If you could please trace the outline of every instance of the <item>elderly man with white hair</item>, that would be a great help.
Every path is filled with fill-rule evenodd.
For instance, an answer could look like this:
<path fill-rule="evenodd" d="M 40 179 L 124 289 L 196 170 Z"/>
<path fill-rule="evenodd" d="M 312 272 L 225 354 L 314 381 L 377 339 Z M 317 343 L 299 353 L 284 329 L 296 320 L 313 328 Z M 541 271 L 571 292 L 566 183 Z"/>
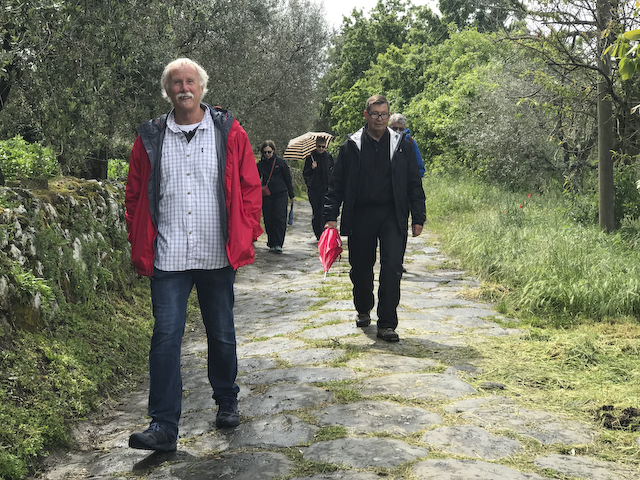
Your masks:
<path fill-rule="evenodd" d="M 400 113 L 394 113 L 389 119 L 389 128 L 399 133 L 403 134 L 405 139 L 406 139 L 413 144 L 416 158 L 421 177 L 423 177 L 425 172 L 425 168 L 423 160 L 416 142 L 410 135 L 410 131 L 407 127 L 407 117 Z"/>
<path fill-rule="evenodd" d="M 140 275 L 150 276 L 151 294 L 155 321 L 149 356 L 150 388 L 148 410 L 151 421 L 146 431 L 130 435 L 129 446 L 133 448 L 160 451 L 173 451 L 177 449 L 178 427 L 181 411 L 182 385 L 180 362 L 181 343 L 185 328 L 187 304 L 192 288 L 196 288 L 208 342 L 208 377 L 218 409 L 216 425 L 219 429 L 239 425 L 236 340 L 233 313 L 235 272 L 239 267 L 253 262 L 255 256 L 253 242 L 262 232 L 260 221 L 262 197 L 260 182 L 252 149 L 246 133 L 229 111 L 200 102 L 206 91 L 208 74 L 195 62 L 185 57 L 168 63 L 161 77 L 162 95 L 174 105 L 169 113 L 140 125 L 131 154 L 125 201 L 127 226 L 133 264 Z"/>

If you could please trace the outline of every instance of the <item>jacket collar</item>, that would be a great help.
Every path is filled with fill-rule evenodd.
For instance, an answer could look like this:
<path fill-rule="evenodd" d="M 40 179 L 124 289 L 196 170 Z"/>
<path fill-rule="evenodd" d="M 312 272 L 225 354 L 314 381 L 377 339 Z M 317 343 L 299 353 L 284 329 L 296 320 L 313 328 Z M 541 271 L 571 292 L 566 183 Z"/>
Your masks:
<path fill-rule="evenodd" d="M 403 134 L 394 131 L 387 127 L 387 130 L 390 134 L 390 159 L 394 159 L 393 158 L 398 147 L 403 138 Z M 352 141 L 355 145 L 359 152 L 362 150 L 362 138 L 366 127 L 362 127 L 361 129 L 354 133 L 347 136 L 348 140 Z"/>

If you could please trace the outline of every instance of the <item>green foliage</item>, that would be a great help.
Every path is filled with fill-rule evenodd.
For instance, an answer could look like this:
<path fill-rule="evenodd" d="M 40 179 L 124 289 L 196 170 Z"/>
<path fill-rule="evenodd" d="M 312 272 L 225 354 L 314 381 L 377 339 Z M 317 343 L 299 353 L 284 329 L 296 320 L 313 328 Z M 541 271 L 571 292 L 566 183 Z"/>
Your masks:
<path fill-rule="evenodd" d="M 131 265 L 122 216 L 123 185 L 119 184 L 85 182 L 64 178 L 49 183 L 49 190 L 38 190 L 39 197 L 25 190 L 6 189 L 0 203 L 11 220 L 0 229 L 2 240 L 19 247 L 23 256 L 20 262 L 0 251 L 0 277 L 7 281 L 6 301 L 10 307 L 0 331 L 0 441 L 0 478 L 14 480 L 33 473 L 41 457 L 52 448 L 67 445 L 69 424 L 85 415 L 105 397 L 114 394 L 146 367 L 149 338 L 152 326 L 147 279 L 139 280 Z M 18 229 L 23 233 L 19 239 L 15 238 Z M 55 202 L 43 205 L 53 197 Z"/>
<path fill-rule="evenodd" d="M 452 160 L 463 164 L 466 160 L 466 152 L 459 146 L 458 137 L 461 127 L 468 117 L 472 102 L 481 88 L 489 87 L 490 82 L 488 75 L 490 62 L 500 62 L 500 46 L 492 42 L 491 38 L 472 30 L 467 30 L 452 35 L 449 39 L 429 50 L 429 60 L 423 63 L 426 67 L 421 77 L 424 87 L 421 93 L 412 98 L 404 112 L 411 121 L 413 135 L 425 159 L 425 165 L 429 162 L 436 168 L 449 165 Z"/>
<path fill-rule="evenodd" d="M 4 175 L 6 180 L 11 180 L 25 178 L 52 178 L 60 174 L 57 159 L 51 150 L 37 143 L 29 144 L 21 136 L 17 136 L 12 139 L 4 141 L 0 141 L 0 166 Z"/>
<path fill-rule="evenodd" d="M 518 18 L 522 18 L 524 11 L 524 7 L 520 1 L 514 0 L 487 0 L 480 2 L 473 0 L 439 0 L 438 5 L 440 11 L 443 17 L 443 22 L 447 23 L 453 23 L 461 30 L 468 27 L 472 27 L 482 32 L 494 32 L 507 29 L 513 19 L 514 13 Z"/>
<path fill-rule="evenodd" d="M 640 46 L 640 33 L 640 29 L 634 29 L 619 35 L 614 44 L 610 47 L 612 56 L 618 60 L 618 66 L 621 77 L 623 81 L 630 80 L 636 72 L 640 70 L 640 58 L 637 53 Z M 636 43 L 633 46 L 632 42 Z"/>
<path fill-rule="evenodd" d="M 119 180 L 126 181 L 128 175 L 129 165 L 128 161 L 120 159 L 110 159 L 108 165 L 107 178 L 113 180 Z"/>
<path fill-rule="evenodd" d="M 640 192 L 638 189 L 638 180 L 640 177 L 638 167 L 634 164 L 622 164 L 618 163 L 614 170 L 614 211 L 616 226 L 620 226 L 624 218 L 633 219 L 640 219 Z"/>
<path fill-rule="evenodd" d="M 68 444 L 68 424 L 83 417 L 104 398 L 120 391 L 125 383 L 133 381 L 146 365 L 149 339 L 152 326 L 147 287 L 138 283 L 132 286 L 131 297 L 127 300 L 116 296 L 100 297 L 90 303 L 62 303 L 56 314 L 58 324 L 41 333 L 16 332 L 13 336 L 0 336 L 3 348 L 0 355 L 0 421 L 4 427 L 0 430 L 0 477 L 9 480 L 20 479 L 35 468 L 40 457 L 53 447 L 61 447 Z"/>
<path fill-rule="evenodd" d="M 551 191 L 545 194 L 522 192 L 508 192 L 496 186 L 491 186 L 471 177 L 440 177 L 433 175 L 426 177 L 428 217 L 435 221 L 436 228 L 442 232 L 447 250 L 487 280 L 504 285 L 511 292 L 504 301 L 514 308 L 526 313 L 549 316 L 561 324 L 569 324 L 586 317 L 601 320 L 609 316 L 625 316 L 640 317 L 640 253 L 620 234 L 608 235 L 600 231 L 597 225 L 587 226 L 575 223 L 563 213 L 567 209 L 566 200 Z"/>
<path fill-rule="evenodd" d="M 136 126 L 167 111 L 169 107 L 160 95 L 159 80 L 165 64 L 177 58 L 187 56 L 201 63 L 212 79 L 205 101 L 230 109 L 242 123 L 254 144 L 273 137 L 279 145 L 309 129 L 316 114 L 314 89 L 319 72 L 323 71 L 329 30 L 321 15 L 321 5 L 307 0 L 281 3 L 275 0 L 240 0 L 224 3 L 207 0 L 203 2 L 127 0 L 68 2 L 6 0 L 0 14 L 0 139 L 20 134 L 30 141 L 40 141 L 58 153 L 63 173 L 78 176 L 89 173 L 94 160 L 123 156 L 119 146 L 133 140 Z"/>
<path fill-rule="evenodd" d="M 411 40 L 420 45 L 436 43 L 446 37 L 447 31 L 436 16 L 426 7 L 418 8 L 411 7 L 409 3 L 396 0 L 389 2 L 379 1 L 370 13 L 370 17 L 366 18 L 362 12 L 355 11 L 350 18 L 344 22 L 339 35 L 333 39 L 334 47 L 330 55 L 332 65 L 324 77 L 323 87 L 328 90 L 322 111 L 331 116 L 331 125 L 338 136 L 357 130 L 364 124 L 363 112 L 366 99 L 373 94 L 390 93 L 382 81 L 370 78 L 370 69 L 376 64 L 379 57 L 389 50 L 393 51 L 390 63 L 405 63 L 401 56 L 408 52 L 402 47 Z M 408 61 L 405 68 L 386 72 L 383 66 L 377 69 L 377 73 L 394 84 L 400 90 L 400 85 L 406 85 L 409 91 L 403 91 L 407 101 L 416 90 L 412 81 L 420 76 L 420 69 L 415 67 L 412 61 Z"/>

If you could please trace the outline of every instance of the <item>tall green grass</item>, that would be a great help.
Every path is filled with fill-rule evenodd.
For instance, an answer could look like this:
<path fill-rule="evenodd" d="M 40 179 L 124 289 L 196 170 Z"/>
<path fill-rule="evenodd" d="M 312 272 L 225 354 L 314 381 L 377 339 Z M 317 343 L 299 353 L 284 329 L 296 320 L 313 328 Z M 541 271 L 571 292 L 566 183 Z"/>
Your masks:
<path fill-rule="evenodd" d="M 424 181 L 427 200 L 428 228 L 440 233 L 446 251 L 460 259 L 464 266 L 488 281 L 504 286 L 508 292 L 503 300 L 511 307 L 525 313 L 552 317 L 561 324 L 570 323 L 586 318 L 601 320 L 607 317 L 633 316 L 637 319 L 640 315 L 640 253 L 634 248 L 635 242 L 626 241 L 620 233 L 604 234 L 596 225 L 584 226 L 571 219 L 572 204 L 558 192 L 531 192 L 513 193 L 483 183 L 477 178 L 430 175 Z"/>

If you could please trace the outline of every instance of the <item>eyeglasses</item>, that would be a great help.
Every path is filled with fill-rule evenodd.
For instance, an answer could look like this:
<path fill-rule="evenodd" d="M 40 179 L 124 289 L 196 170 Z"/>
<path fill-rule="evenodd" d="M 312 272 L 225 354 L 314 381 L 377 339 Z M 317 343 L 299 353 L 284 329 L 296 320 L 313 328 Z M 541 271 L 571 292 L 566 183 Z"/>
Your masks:
<path fill-rule="evenodd" d="M 386 119 L 389 117 L 389 113 L 369 112 L 367 112 L 370 117 L 375 120 L 376 120 L 379 118 Z"/>
<path fill-rule="evenodd" d="M 273 152 L 273 150 L 263 150 L 262 153 L 265 154 L 272 154 Z"/>
<path fill-rule="evenodd" d="M 389 127 L 393 130 L 397 132 L 401 133 L 405 131 L 405 127 L 401 127 L 398 126 L 394 127 Z"/>
<path fill-rule="evenodd" d="M 316 148 L 319 149 L 324 149 L 327 147 L 324 145 L 317 145 Z"/>

